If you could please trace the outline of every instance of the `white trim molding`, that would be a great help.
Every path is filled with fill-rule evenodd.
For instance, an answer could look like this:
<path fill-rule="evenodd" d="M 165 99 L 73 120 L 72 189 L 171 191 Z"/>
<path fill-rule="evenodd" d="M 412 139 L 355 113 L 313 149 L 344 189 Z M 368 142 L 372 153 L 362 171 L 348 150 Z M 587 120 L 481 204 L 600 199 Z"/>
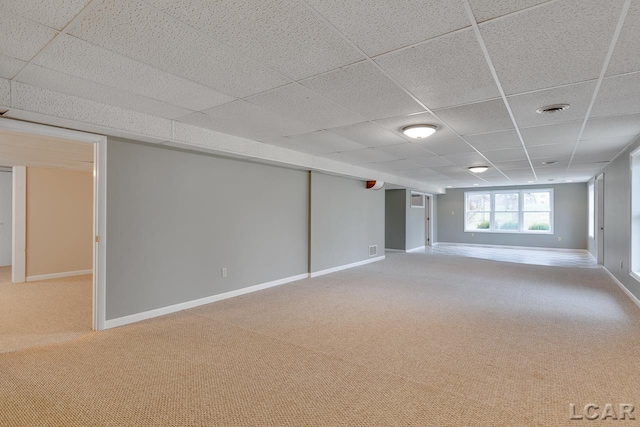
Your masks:
<path fill-rule="evenodd" d="M 465 243 L 443 242 L 437 242 L 433 245 L 444 246 L 469 246 L 480 247 L 495 248 L 512 249 L 535 250 L 542 250 L 562 252 L 581 253 L 589 253 L 588 249 L 579 249 L 557 248 L 546 247 L 524 246 L 515 246 L 501 245 L 483 244 Z"/>
<path fill-rule="evenodd" d="M 12 176 L 12 283 L 21 283 L 25 282 L 26 268 L 26 166 L 14 166 Z"/>
<path fill-rule="evenodd" d="M 385 259 L 385 255 L 378 257 L 369 259 L 357 262 L 336 267 L 331 268 L 310 273 L 308 276 L 312 278 L 328 274 L 355 267 L 383 260 Z"/>
<path fill-rule="evenodd" d="M 93 269 L 88 269 L 86 270 L 82 270 L 54 273 L 39 275 L 27 276 L 26 279 L 27 282 L 31 282 L 38 281 L 54 279 L 60 278 L 77 276 L 84 275 L 93 274 Z"/>
<path fill-rule="evenodd" d="M 309 277 L 308 273 L 297 275 L 260 284 L 198 299 L 146 311 L 105 321 L 105 329 L 113 328 L 144 320 L 200 306 L 265 289 L 305 279 Z"/>
<path fill-rule="evenodd" d="M 640 306 L 640 300 L 623 284 L 605 267 L 603 265 L 602 268 L 610 277 L 620 288 L 639 308 Z"/>

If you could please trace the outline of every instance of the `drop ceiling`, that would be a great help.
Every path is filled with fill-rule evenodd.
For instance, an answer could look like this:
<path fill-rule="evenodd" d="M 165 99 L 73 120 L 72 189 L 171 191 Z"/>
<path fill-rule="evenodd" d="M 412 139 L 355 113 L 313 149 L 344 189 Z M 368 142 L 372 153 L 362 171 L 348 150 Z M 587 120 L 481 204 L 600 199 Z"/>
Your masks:
<path fill-rule="evenodd" d="M 354 1 L 330 0 L 90 0 L 0 0 L 0 78 L 124 110 L 220 132 L 438 186 L 507 185 L 588 180 L 640 134 L 640 0 L 409 0 L 398 2 L 383 0 Z M 438 132 L 426 140 L 412 140 L 401 133 L 403 126 L 421 123 L 438 125 Z M 560 103 L 571 104 L 565 112 L 543 115 L 534 112 L 541 106 Z M 489 171 L 476 175 L 467 171 L 472 165 L 489 165 Z"/>

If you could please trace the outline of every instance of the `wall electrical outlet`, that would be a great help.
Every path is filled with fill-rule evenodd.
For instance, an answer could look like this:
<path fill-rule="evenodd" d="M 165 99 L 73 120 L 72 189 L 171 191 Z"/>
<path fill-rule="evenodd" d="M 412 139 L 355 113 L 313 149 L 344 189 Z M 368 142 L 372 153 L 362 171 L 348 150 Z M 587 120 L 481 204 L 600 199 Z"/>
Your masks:
<path fill-rule="evenodd" d="M 562 237 L 558 237 L 557 239 L 559 243 L 560 242 L 562 241 Z"/>
<path fill-rule="evenodd" d="M 475 233 L 471 233 L 471 237 L 475 237 Z"/>
<path fill-rule="evenodd" d="M 221 271 L 221 277 L 225 278 L 226 276 L 227 278 L 227 268 L 222 268 Z"/>

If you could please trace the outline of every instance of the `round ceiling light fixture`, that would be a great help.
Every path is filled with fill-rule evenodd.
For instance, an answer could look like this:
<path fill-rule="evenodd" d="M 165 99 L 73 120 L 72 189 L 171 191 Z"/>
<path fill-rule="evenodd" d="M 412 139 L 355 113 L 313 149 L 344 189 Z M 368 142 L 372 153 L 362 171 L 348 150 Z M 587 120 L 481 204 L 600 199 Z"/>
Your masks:
<path fill-rule="evenodd" d="M 545 166 L 553 165 L 558 163 L 558 161 L 544 161 L 540 163 L 543 165 L 547 165 Z"/>
<path fill-rule="evenodd" d="M 488 170 L 488 166 L 473 166 L 468 168 L 470 172 L 477 173 L 482 173 Z"/>
<path fill-rule="evenodd" d="M 406 135 L 411 138 L 417 139 L 421 139 L 426 138 L 434 134 L 437 130 L 437 126 L 428 124 L 419 124 L 407 126 L 402 129 L 402 132 Z"/>
<path fill-rule="evenodd" d="M 570 106 L 569 104 L 554 104 L 546 106 L 537 109 L 536 112 L 539 114 L 551 114 L 561 112 L 566 110 L 571 107 Z"/>

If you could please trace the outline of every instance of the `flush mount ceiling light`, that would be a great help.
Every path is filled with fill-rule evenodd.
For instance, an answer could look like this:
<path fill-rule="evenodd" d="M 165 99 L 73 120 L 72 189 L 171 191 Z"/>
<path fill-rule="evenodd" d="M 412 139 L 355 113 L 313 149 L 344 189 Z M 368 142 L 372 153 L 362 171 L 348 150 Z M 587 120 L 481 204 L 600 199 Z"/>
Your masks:
<path fill-rule="evenodd" d="M 402 129 L 402 132 L 406 135 L 411 138 L 417 139 L 421 139 L 426 138 L 432 135 L 436 132 L 437 128 L 435 125 L 425 124 L 420 124 L 416 125 L 407 126 Z"/>
<path fill-rule="evenodd" d="M 571 106 L 568 104 L 554 104 L 546 106 L 537 109 L 536 112 L 539 114 L 551 114 L 561 112 L 566 110 Z"/>
<path fill-rule="evenodd" d="M 468 168 L 469 170 L 470 171 L 474 173 L 482 173 L 488 170 L 488 166 L 473 166 Z"/>
<path fill-rule="evenodd" d="M 544 165 L 553 165 L 558 163 L 558 161 L 542 161 L 544 162 L 540 162 Z"/>

